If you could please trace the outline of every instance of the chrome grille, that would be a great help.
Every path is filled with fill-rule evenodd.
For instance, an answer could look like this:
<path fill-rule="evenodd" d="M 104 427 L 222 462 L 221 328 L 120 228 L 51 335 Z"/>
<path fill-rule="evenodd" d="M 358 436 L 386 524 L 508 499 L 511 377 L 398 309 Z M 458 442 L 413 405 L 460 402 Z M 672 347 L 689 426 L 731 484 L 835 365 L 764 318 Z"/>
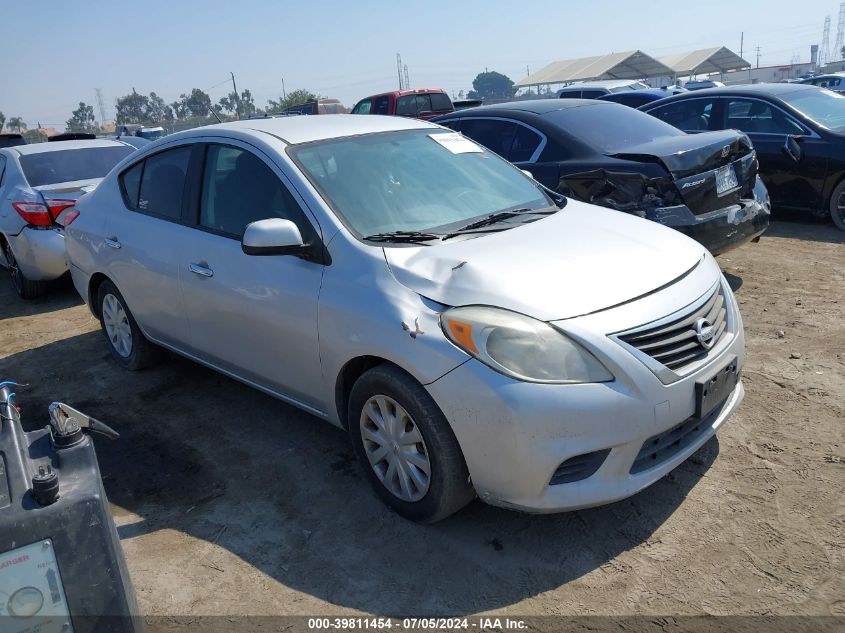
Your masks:
<path fill-rule="evenodd" d="M 706 301 L 699 307 L 671 321 L 652 328 L 647 327 L 636 331 L 618 335 L 620 340 L 634 347 L 670 369 L 677 371 L 706 357 L 710 350 L 718 344 L 727 333 L 726 304 L 724 293 L 721 284 Z M 699 340 L 696 328 L 702 318 L 712 327 L 713 336 L 712 343 L 707 346 Z"/>

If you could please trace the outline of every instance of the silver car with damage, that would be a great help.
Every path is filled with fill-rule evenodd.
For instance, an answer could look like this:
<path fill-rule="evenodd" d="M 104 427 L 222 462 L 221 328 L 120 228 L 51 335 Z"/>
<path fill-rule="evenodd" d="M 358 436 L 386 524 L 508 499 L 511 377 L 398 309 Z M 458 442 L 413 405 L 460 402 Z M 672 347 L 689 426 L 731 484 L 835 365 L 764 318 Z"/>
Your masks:
<path fill-rule="evenodd" d="M 396 117 L 330 115 L 242 121 L 182 132 L 157 141 L 124 162 L 76 206 L 80 214 L 67 228 L 67 245 L 74 284 L 101 322 L 114 359 L 129 370 L 148 366 L 166 347 L 345 428 L 377 494 L 404 517 L 429 522 L 448 516 L 477 496 L 492 504 L 534 512 L 552 512 L 607 503 L 636 493 L 669 472 L 706 442 L 737 408 L 744 394 L 740 378 L 745 342 L 736 301 L 712 256 L 699 244 L 665 226 L 552 194 L 515 167 L 457 133 L 426 122 Z"/>
<path fill-rule="evenodd" d="M 91 191 L 114 166 L 134 151 L 134 147 L 122 142 L 109 140 L 77 140 L 23 145 L 0 149 L 0 263 L 8 269 L 16 292 L 23 298 L 30 299 L 42 295 L 46 289 L 46 282 L 58 278 L 68 271 L 66 260 L 62 222 L 73 210 L 76 200 L 87 191 Z"/>

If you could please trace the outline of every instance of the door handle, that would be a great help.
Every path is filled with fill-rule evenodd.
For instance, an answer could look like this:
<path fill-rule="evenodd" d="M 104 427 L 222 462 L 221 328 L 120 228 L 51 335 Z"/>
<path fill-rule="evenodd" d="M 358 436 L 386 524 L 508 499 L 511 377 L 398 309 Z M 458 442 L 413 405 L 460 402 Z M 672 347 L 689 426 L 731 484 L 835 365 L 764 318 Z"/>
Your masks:
<path fill-rule="evenodd" d="M 110 238 L 105 238 L 106 245 L 114 249 L 120 249 L 122 245 L 114 235 Z"/>
<path fill-rule="evenodd" d="M 191 263 L 189 266 L 189 270 L 193 273 L 201 276 L 208 277 L 213 277 L 213 270 L 205 266 L 195 263 Z"/>

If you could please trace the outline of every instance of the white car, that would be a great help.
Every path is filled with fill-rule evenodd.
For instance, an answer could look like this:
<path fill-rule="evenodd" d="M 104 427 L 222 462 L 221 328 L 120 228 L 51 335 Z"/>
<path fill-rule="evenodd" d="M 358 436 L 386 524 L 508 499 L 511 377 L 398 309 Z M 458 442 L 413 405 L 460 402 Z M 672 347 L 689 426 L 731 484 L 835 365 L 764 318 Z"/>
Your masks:
<path fill-rule="evenodd" d="M 735 411 L 745 393 L 739 378 L 744 356 L 743 327 L 734 297 L 712 256 L 699 244 L 671 229 L 626 214 L 562 198 L 499 157 L 458 134 L 433 124 L 401 117 L 330 115 L 241 121 L 191 130 L 158 140 L 123 162 L 77 204 L 78 215 L 66 228 L 73 283 L 102 323 L 112 357 L 127 369 L 140 369 L 157 359 L 161 348 L 170 349 L 295 405 L 348 431 L 356 453 L 380 498 L 406 518 L 431 522 L 450 515 L 477 495 L 488 503 L 534 512 L 553 512 L 606 503 L 634 494 L 669 472 L 704 444 Z"/>
<path fill-rule="evenodd" d="M 76 199 L 94 188 L 103 176 L 115 165 L 134 151 L 134 147 L 122 142 L 109 140 L 77 140 L 21 145 L 0 149 L 0 263 L 8 269 L 16 292 L 23 298 L 32 299 L 44 293 L 47 281 L 58 278 L 68 271 L 60 216 L 72 213 Z"/>

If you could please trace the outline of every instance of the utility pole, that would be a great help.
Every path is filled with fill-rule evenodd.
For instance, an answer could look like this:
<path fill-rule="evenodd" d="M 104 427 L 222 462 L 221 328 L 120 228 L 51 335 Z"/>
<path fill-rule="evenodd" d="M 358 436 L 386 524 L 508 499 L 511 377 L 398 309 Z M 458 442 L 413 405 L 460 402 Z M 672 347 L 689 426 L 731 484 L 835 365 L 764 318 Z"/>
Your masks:
<path fill-rule="evenodd" d="M 282 92 L 282 96 L 283 100 L 286 100 L 286 95 L 284 79 L 282 76 L 281 80 Z"/>
<path fill-rule="evenodd" d="M 760 69 L 759 68 L 760 52 L 761 49 L 760 46 L 757 46 L 756 49 L 756 68 Z"/>
<path fill-rule="evenodd" d="M 232 80 L 235 97 L 236 103 L 236 109 L 237 119 L 240 120 L 240 99 L 239 94 L 237 90 L 235 79 L 233 72 L 230 73 Z"/>
<path fill-rule="evenodd" d="M 741 32 L 740 54 L 741 59 L 743 56 L 744 36 L 744 32 Z"/>

